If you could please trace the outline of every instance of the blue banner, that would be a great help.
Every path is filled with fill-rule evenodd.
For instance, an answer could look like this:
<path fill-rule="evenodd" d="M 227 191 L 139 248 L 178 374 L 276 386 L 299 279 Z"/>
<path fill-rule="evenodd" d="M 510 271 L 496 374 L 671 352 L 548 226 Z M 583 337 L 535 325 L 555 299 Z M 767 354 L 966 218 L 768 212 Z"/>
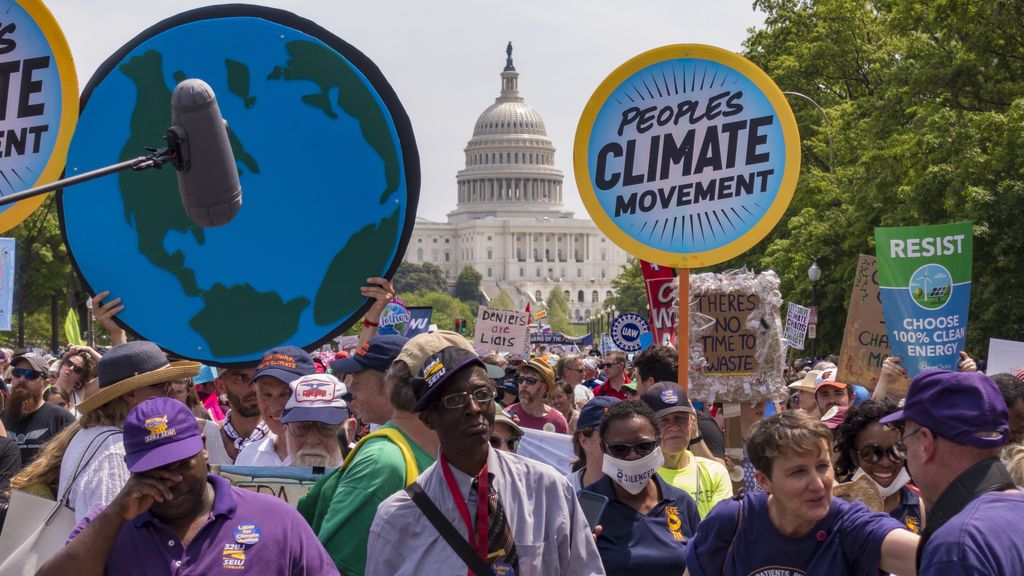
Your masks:
<path fill-rule="evenodd" d="M 573 345 L 580 346 L 588 346 L 592 344 L 593 340 L 593 335 L 589 334 L 577 337 L 572 337 L 560 332 L 535 332 L 530 335 L 530 340 L 531 344 Z"/>
<path fill-rule="evenodd" d="M 404 335 L 409 338 L 428 331 L 431 322 L 432 314 L 432 307 L 408 307 L 408 312 L 410 316 Z"/>
<path fill-rule="evenodd" d="M 878 274 L 883 313 L 893 355 L 901 358 L 910 378 L 929 368 L 956 370 L 965 344 L 970 300 L 972 265 L 972 223 L 965 222 L 945 225 L 875 229 Z"/>

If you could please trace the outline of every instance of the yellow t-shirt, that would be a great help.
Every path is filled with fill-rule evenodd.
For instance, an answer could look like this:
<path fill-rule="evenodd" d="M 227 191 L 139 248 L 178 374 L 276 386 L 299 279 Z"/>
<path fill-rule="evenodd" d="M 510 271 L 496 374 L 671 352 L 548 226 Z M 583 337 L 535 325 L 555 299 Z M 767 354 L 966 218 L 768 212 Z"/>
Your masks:
<path fill-rule="evenodd" d="M 703 519 L 718 502 L 733 497 L 732 484 L 725 466 L 713 460 L 695 456 L 687 450 L 688 462 L 686 467 L 677 470 L 664 467 L 658 468 L 658 474 L 668 483 L 688 493 L 696 500 L 699 516 Z"/>

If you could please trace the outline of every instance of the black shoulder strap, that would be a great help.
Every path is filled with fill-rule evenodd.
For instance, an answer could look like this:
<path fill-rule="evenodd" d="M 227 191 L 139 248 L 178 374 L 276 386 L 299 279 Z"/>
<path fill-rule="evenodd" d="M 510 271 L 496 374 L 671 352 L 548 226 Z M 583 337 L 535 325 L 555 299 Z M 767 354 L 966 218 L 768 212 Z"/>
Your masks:
<path fill-rule="evenodd" d="M 469 544 L 458 532 L 452 524 L 436 506 L 423 490 L 418 482 L 414 482 L 406 488 L 406 492 L 410 495 L 413 501 L 449 545 L 459 556 L 471 571 L 478 576 L 495 576 L 490 567 L 483 562 Z"/>

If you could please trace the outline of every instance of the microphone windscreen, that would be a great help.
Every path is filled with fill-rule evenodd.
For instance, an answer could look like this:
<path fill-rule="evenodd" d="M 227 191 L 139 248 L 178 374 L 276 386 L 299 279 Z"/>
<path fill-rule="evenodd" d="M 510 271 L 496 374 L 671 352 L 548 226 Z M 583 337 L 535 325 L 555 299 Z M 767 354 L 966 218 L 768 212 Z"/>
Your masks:
<path fill-rule="evenodd" d="M 229 222 L 239 210 L 242 201 L 241 190 L 236 163 L 231 149 L 227 127 L 221 114 L 214 92 L 208 84 L 198 79 L 187 79 L 177 85 L 172 95 L 172 124 L 179 137 L 184 136 L 182 145 L 185 167 L 177 172 L 179 191 L 183 205 L 190 219 L 200 226 L 207 227 L 221 226 Z"/>

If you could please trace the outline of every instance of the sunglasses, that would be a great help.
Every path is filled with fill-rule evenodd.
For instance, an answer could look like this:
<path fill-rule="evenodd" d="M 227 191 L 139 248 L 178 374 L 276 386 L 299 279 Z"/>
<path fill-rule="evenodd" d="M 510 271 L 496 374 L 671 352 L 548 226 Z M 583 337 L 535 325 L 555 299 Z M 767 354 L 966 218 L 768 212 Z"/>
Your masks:
<path fill-rule="evenodd" d="M 35 370 L 23 368 L 14 368 L 12 371 L 12 376 L 20 378 L 27 380 L 36 380 L 42 377 L 43 373 Z"/>
<path fill-rule="evenodd" d="M 75 364 L 69 360 L 64 360 L 62 364 L 65 367 L 70 367 L 73 372 L 78 375 L 82 375 L 84 372 L 84 368 L 79 366 Z"/>
<path fill-rule="evenodd" d="M 895 445 L 890 446 L 884 449 L 877 445 L 871 444 L 857 451 L 860 458 L 868 463 L 875 464 L 881 461 L 884 456 L 894 463 L 899 463 L 904 462 L 905 458 Z"/>
<path fill-rule="evenodd" d="M 586 369 L 582 368 L 576 368 L 568 367 L 564 369 L 570 371 L 571 371 L 579 373 L 584 373 Z"/>
<path fill-rule="evenodd" d="M 502 445 L 507 446 L 508 450 L 513 452 L 517 452 L 520 442 L 520 438 L 509 438 L 507 441 L 495 436 L 490 436 L 489 441 L 490 445 L 495 449 L 501 449 Z"/>
<path fill-rule="evenodd" d="M 314 429 L 322 437 L 327 438 L 338 435 L 339 426 L 316 422 L 297 422 L 288 425 L 288 433 L 300 438 L 308 436 Z"/>
<path fill-rule="evenodd" d="M 531 386 L 542 382 L 544 382 L 542 380 L 532 377 L 525 377 L 521 379 L 522 384 L 523 383 Z"/>
<path fill-rule="evenodd" d="M 466 406 L 471 395 L 473 399 L 480 407 L 493 400 L 495 396 L 495 391 L 489 387 L 481 387 L 470 392 L 462 392 L 442 397 L 441 402 L 445 408 L 454 409 L 460 408 Z"/>
<path fill-rule="evenodd" d="M 621 362 L 603 363 L 599 364 L 600 369 L 605 369 L 619 364 L 623 364 L 623 362 L 619 361 Z"/>
<path fill-rule="evenodd" d="M 619 459 L 625 459 L 631 452 L 635 452 L 637 456 L 642 457 L 649 455 L 658 445 L 658 440 L 651 440 L 649 441 L 644 441 L 633 444 L 626 444 L 622 443 L 612 444 L 603 444 L 607 454 Z"/>

